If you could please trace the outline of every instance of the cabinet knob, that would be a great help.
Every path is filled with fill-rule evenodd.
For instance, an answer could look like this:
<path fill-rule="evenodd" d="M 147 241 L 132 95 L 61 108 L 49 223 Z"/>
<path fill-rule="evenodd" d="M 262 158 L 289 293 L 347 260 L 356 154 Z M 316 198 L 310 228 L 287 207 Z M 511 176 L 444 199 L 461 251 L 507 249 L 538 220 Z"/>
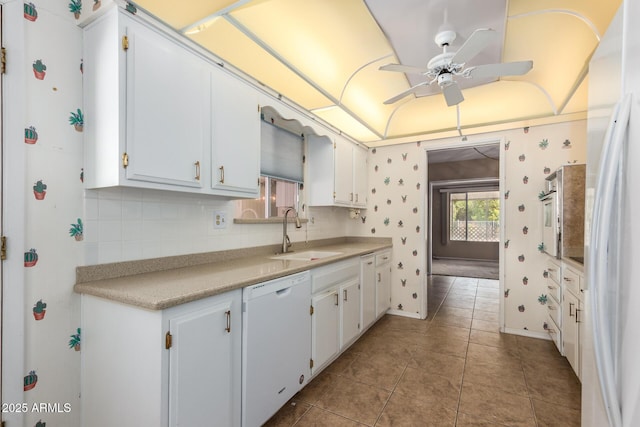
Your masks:
<path fill-rule="evenodd" d="M 200 161 L 196 161 L 194 164 L 195 168 L 195 180 L 199 181 L 200 179 Z"/>

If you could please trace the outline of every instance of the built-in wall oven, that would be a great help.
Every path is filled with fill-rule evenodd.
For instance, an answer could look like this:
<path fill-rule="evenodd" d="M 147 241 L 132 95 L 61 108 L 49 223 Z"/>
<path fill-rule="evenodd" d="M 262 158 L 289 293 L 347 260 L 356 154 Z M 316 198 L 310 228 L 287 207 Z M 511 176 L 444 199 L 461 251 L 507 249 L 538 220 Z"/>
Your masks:
<path fill-rule="evenodd" d="M 542 250 L 555 258 L 574 257 L 582 258 L 584 250 L 584 232 L 585 164 L 580 164 L 563 165 L 545 179 L 544 195 L 540 197 L 542 204 Z"/>

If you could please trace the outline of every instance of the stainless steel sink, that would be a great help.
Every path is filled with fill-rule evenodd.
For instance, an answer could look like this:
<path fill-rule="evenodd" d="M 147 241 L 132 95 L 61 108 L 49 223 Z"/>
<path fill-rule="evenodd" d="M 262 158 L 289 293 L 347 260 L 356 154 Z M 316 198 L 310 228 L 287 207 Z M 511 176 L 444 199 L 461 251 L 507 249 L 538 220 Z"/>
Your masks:
<path fill-rule="evenodd" d="M 334 256 L 341 255 L 343 252 L 322 251 L 310 250 L 309 251 L 297 252 L 293 252 L 270 257 L 271 259 L 282 260 L 311 261 L 321 259 Z"/>

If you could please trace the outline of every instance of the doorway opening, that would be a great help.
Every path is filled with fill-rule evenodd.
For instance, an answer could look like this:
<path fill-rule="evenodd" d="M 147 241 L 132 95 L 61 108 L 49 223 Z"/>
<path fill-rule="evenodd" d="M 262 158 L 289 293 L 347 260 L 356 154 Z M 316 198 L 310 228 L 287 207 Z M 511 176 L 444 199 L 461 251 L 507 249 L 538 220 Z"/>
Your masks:
<path fill-rule="evenodd" d="M 501 141 L 497 139 L 481 143 L 454 143 L 426 149 L 427 161 L 427 228 L 426 243 L 428 282 L 427 291 L 427 310 L 430 316 L 435 316 L 442 310 L 456 311 L 456 317 L 467 317 L 466 321 L 491 332 L 497 332 L 503 329 L 502 275 L 504 270 L 501 260 L 504 250 L 500 242 L 504 234 L 503 213 L 501 209 L 504 161 L 501 157 Z M 453 307 L 446 308 L 445 300 Z"/>
<path fill-rule="evenodd" d="M 428 203 L 427 272 L 431 274 L 498 279 L 499 274 L 500 220 L 500 143 L 491 143 L 427 150 L 428 188 Z"/>

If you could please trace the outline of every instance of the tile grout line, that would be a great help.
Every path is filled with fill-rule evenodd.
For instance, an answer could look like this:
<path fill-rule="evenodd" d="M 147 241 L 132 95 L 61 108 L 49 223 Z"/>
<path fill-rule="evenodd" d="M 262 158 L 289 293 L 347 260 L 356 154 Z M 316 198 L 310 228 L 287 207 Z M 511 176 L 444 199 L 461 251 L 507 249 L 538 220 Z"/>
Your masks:
<path fill-rule="evenodd" d="M 462 393 L 467 362 L 469 348 L 471 331 L 471 327 L 469 329 L 469 334 L 467 344 L 467 348 L 465 354 L 464 361 L 463 370 L 458 397 L 458 403 L 456 408 L 455 421 L 455 425 L 457 425 L 460 412 L 460 409 Z M 473 323 L 473 315 L 475 311 L 475 307 L 477 295 L 477 282 L 476 284 L 476 294 L 474 297 L 474 306 L 472 310 L 472 321 Z"/>

